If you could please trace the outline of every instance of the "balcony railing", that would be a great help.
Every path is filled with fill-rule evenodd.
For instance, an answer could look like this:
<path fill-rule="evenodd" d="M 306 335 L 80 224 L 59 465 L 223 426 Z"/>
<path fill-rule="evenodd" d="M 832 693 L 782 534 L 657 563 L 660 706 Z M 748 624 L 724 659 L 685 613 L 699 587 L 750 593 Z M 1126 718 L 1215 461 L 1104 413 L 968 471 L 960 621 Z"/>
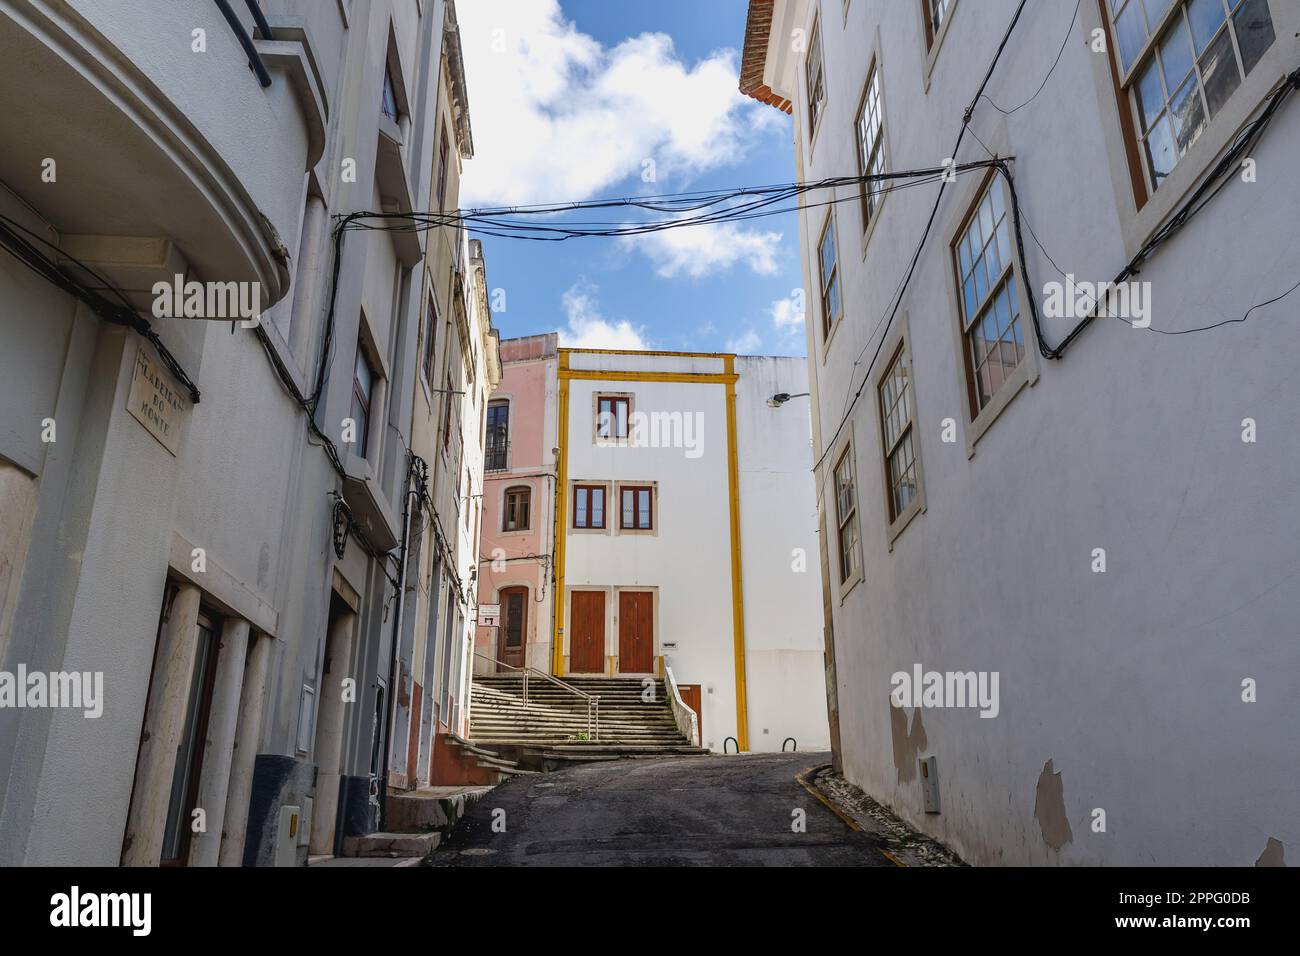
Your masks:
<path fill-rule="evenodd" d="M 501 443 L 497 442 L 488 444 L 485 449 L 485 471 L 500 471 L 507 469 L 509 442 Z"/>

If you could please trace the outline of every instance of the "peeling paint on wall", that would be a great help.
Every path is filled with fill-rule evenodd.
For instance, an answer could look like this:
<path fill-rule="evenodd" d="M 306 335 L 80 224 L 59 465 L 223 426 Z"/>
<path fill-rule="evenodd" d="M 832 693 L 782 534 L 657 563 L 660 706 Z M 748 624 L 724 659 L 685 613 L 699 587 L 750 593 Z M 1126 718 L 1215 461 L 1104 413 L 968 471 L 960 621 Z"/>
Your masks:
<path fill-rule="evenodd" d="M 1037 782 L 1035 808 L 1035 815 L 1046 843 L 1055 850 L 1059 850 L 1066 844 L 1072 842 L 1072 832 L 1069 824 L 1064 800 L 1062 774 L 1053 770 L 1053 760 L 1049 759 L 1045 764 Z"/>
<path fill-rule="evenodd" d="M 1270 837 L 1264 850 L 1255 862 L 1255 867 L 1285 867 L 1284 856 L 1284 845 L 1275 838 Z"/>
<path fill-rule="evenodd" d="M 894 706 L 891 699 L 889 706 L 894 762 L 897 772 L 898 783 L 910 782 L 917 777 L 917 759 L 919 752 L 927 749 L 928 743 L 920 708 L 915 708 L 910 734 L 908 728 L 908 720 L 905 710 Z"/>

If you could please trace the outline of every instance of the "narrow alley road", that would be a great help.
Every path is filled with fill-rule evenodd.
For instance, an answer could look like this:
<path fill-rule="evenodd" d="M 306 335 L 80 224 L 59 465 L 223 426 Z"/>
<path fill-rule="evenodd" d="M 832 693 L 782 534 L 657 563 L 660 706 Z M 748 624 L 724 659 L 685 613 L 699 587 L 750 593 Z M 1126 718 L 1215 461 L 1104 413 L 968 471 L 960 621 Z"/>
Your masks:
<path fill-rule="evenodd" d="M 800 785 L 795 775 L 829 760 L 829 754 L 766 754 L 740 756 L 617 761 L 589 765 L 553 774 L 517 778 L 499 786 L 479 802 L 430 860 L 433 866 L 564 865 L 745 865 L 892 866 L 873 837 L 853 830 Z"/>

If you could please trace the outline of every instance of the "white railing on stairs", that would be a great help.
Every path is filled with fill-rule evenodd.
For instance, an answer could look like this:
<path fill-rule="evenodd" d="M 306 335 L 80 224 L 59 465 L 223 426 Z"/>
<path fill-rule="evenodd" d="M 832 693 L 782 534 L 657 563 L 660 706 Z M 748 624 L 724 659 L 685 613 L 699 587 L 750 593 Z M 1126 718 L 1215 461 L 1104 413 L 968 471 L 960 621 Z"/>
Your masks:
<path fill-rule="evenodd" d="M 539 677 L 585 700 L 587 708 L 587 731 L 591 740 L 595 741 L 599 739 L 599 695 L 588 694 L 554 676 L 532 667 L 518 667 L 476 651 L 473 656 L 522 675 L 522 700 L 525 705 L 529 702 L 529 687 L 530 675 Z"/>
<path fill-rule="evenodd" d="M 682 700 L 674 675 L 671 668 L 665 661 L 664 671 L 667 694 L 677 728 L 693 746 L 701 746 L 698 719 L 697 713 Z"/>

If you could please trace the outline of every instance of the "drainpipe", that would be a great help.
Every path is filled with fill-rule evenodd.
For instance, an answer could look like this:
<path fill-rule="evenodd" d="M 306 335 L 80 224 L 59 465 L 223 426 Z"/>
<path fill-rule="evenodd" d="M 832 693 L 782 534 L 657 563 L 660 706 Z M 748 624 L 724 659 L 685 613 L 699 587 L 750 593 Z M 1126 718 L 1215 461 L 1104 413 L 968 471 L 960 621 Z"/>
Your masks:
<path fill-rule="evenodd" d="M 403 510 L 403 527 L 399 553 L 400 566 L 398 577 L 398 590 L 388 674 L 389 674 L 385 721 L 387 728 L 381 766 L 380 793 L 380 832 L 385 829 L 387 818 L 386 800 L 392 745 L 395 736 L 397 711 L 396 702 L 399 681 L 398 664 L 407 572 L 412 496 L 417 495 L 423 490 L 425 462 L 413 453 L 408 453 L 408 468 Z"/>

